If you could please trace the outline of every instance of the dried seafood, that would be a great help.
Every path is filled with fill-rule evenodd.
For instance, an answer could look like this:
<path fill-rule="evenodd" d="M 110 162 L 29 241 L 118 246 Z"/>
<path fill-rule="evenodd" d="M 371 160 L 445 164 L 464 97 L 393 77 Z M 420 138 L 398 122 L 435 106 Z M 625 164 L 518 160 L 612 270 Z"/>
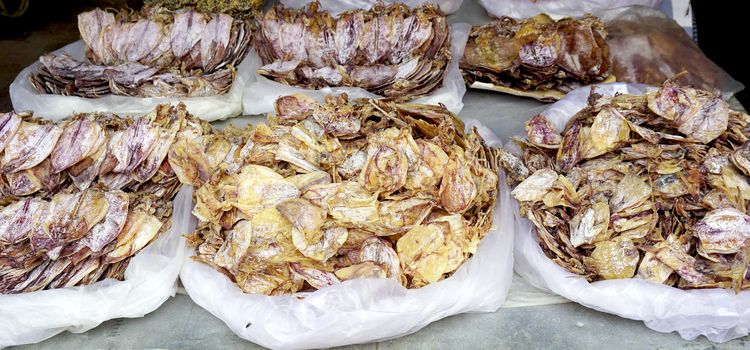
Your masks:
<path fill-rule="evenodd" d="M 127 193 L 118 190 L 108 191 L 90 189 L 82 191 L 59 192 L 48 200 L 32 197 L 17 200 L 0 209 L 0 294 L 31 292 L 41 290 L 86 285 L 107 278 L 123 279 L 125 270 L 131 258 L 171 226 L 171 202 L 167 199 L 144 193 Z"/>
<path fill-rule="evenodd" d="M 48 197 L 59 191 L 85 190 L 91 187 L 98 187 L 108 190 L 144 191 L 170 200 L 179 189 L 180 182 L 193 185 L 199 185 L 208 178 L 212 164 L 208 157 L 220 157 L 221 147 L 208 147 L 212 143 L 224 145 L 222 136 L 212 132 L 210 125 L 188 114 L 184 103 L 176 106 L 160 105 L 150 114 L 139 119 L 123 118 L 110 114 L 97 113 L 81 114 L 57 124 L 35 118 L 30 114 L 18 114 L 11 112 L 0 115 L 0 203 L 7 203 L 20 197 L 34 195 Z"/>
<path fill-rule="evenodd" d="M 235 75 L 235 67 L 242 61 L 249 49 L 252 36 L 250 20 L 235 18 L 223 13 L 203 14 L 194 10 L 170 11 L 164 7 L 147 7 L 138 13 L 121 12 L 116 15 L 99 9 L 79 14 L 78 25 L 81 36 L 86 45 L 87 61 L 78 60 L 64 54 L 48 54 L 40 57 L 41 68 L 29 76 L 29 81 L 39 92 L 95 98 L 110 94 L 129 96 L 152 97 L 190 97 L 218 95 L 229 91 Z"/>
<path fill-rule="evenodd" d="M 317 1 L 300 10 L 288 9 L 280 5 L 274 6 L 260 21 L 260 27 L 256 34 L 255 45 L 264 65 L 258 70 L 259 74 L 281 83 L 310 88 L 345 86 L 361 87 L 378 95 L 395 98 L 407 98 L 427 94 L 440 85 L 450 59 L 450 30 L 444 14 L 429 4 L 412 10 L 402 4 L 385 5 L 379 4 L 369 11 L 359 10 L 345 12 L 335 19 L 327 12 L 319 11 Z"/>
<path fill-rule="evenodd" d="M 498 180 L 494 149 L 486 146 L 475 131 L 463 135 L 463 124 L 444 108 L 424 105 L 362 100 L 352 104 L 344 94 L 337 97 L 329 96 L 323 105 L 303 95 L 286 96 L 276 100 L 276 116 L 253 128 L 228 130 L 243 139 L 234 159 L 226 162 L 212 178 L 195 192 L 196 205 L 193 212 L 199 219 L 198 227 L 188 240 L 198 248 L 195 259 L 212 266 L 227 275 L 245 292 L 275 295 L 322 288 L 349 279 L 364 277 L 394 278 L 410 288 L 421 287 L 447 277 L 472 255 L 492 224 L 492 211 L 496 200 Z"/>
<path fill-rule="evenodd" d="M 185 8 L 194 8 L 199 11 L 205 13 L 227 13 L 236 17 L 249 16 L 253 15 L 254 10 L 259 10 L 264 4 L 265 0 L 145 0 L 144 3 L 151 6 L 162 6 L 172 10 L 177 10 Z"/>
<path fill-rule="evenodd" d="M 713 93 L 680 86 L 670 80 L 660 88 L 643 95 L 620 95 L 607 98 L 592 92 L 588 105 L 568 122 L 561 135 L 543 115 L 536 116 L 527 122 L 527 139 L 521 142 L 523 153 L 521 166 L 507 168 L 522 180 L 511 194 L 521 203 L 521 211 L 533 224 L 542 249 L 547 256 L 561 266 L 592 281 L 626 278 L 639 278 L 679 288 L 730 288 L 736 291 L 750 287 L 750 217 L 747 213 L 750 196 L 750 149 L 748 125 L 750 116 L 729 109 L 726 103 Z"/>
<path fill-rule="evenodd" d="M 500 90 L 513 93 L 513 91 L 526 92 L 557 91 L 557 94 L 542 95 L 558 98 L 565 93 L 583 85 L 604 81 L 610 74 L 610 62 L 608 45 L 605 40 L 607 34 L 603 24 L 598 18 L 589 15 L 579 19 L 567 18 L 555 21 L 546 15 L 542 14 L 521 21 L 506 16 L 486 25 L 478 26 L 473 28 L 460 65 L 466 82 L 470 85 L 477 83 L 477 88 L 488 85 L 498 87 Z"/>

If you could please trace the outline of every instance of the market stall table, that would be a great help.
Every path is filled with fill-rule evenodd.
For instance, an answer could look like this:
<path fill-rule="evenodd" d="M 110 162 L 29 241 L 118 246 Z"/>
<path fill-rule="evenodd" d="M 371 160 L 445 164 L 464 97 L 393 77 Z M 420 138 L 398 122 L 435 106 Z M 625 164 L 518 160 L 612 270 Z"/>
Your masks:
<path fill-rule="evenodd" d="M 350 349 L 419 349 L 452 348 L 491 349 L 503 348 L 526 349 L 549 348 L 600 348 L 603 344 L 612 349 L 669 348 L 698 349 L 718 347 L 729 349 L 742 349 L 747 347 L 747 337 L 719 345 L 712 343 L 703 337 L 690 341 L 684 340 L 676 333 L 660 333 L 647 328 L 642 322 L 629 320 L 612 315 L 598 312 L 535 289 L 515 276 L 506 305 L 496 313 L 456 315 L 436 322 L 412 335 L 384 342 L 346 347 Z M 188 296 L 180 294 L 169 300 L 156 311 L 141 318 L 111 320 L 90 331 L 80 334 L 65 332 L 40 343 L 12 348 L 19 349 L 136 348 L 211 348 L 232 349 L 260 347 L 239 338 L 219 320 L 192 302 Z M 495 134 L 504 140 L 523 131 L 524 121 L 543 110 L 547 105 L 534 100 L 488 92 L 469 90 L 464 98 L 464 107 L 460 115 L 464 119 L 473 118 L 490 127 Z M 489 20 L 477 1 L 466 0 L 457 14 L 450 17 L 451 22 L 483 23 Z M 264 120 L 265 116 L 246 116 L 214 123 L 218 126 L 256 124 Z M 736 100 L 731 100 L 731 108 L 741 108 Z"/>

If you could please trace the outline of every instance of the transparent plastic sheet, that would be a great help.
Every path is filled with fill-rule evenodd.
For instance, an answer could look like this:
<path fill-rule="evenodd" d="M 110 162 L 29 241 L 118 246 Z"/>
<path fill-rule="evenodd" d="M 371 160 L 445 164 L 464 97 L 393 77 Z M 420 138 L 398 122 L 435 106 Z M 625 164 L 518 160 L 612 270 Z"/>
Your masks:
<path fill-rule="evenodd" d="M 525 18 L 532 17 L 540 13 L 561 16 L 569 16 L 576 17 L 606 9 L 635 5 L 647 6 L 654 8 L 659 8 L 661 4 L 662 0 L 541 0 L 537 1 L 527 0 L 479 0 L 479 2 L 491 16 L 496 17 L 507 16 L 517 18 Z"/>
<path fill-rule="evenodd" d="M 132 258 L 125 272 L 125 281 L 109 279 L 85 286 L 41 291 L 14 295 L 0 295 L 0 347 L 34 343 L 44 340 L 64 331 L 81 333 L 96 327 L 105 321 L 117 318 L 132 318 L 141 317 L 153 311 L 170 297 L 175 295 L 178 275 L 188 247 L 181 236 L 193 228 L 190 224 L 192 204 L 192 188 L 184 187 L 177 195 L 174 200 L 172 227 L 155 241 Z"/>
<path fill-rule="evenodd" d="M 520 216 L 518 203 L 514 201 L 513 210 L 516 217 L 514 254 L 515 258 L 515 271 L 535 287 L 552 292 L 592 309 L 617 315 L 625 318 L 643 321 L 647 327 L 662 332 L 677 331 L 683 338 L 691 340 L 703 334 L 712 342 L 724 342 L 747 335 L 750 331 L 750 291 L 744 291 L 737 294 L 730 290 L 718 289 L 682 290 L 638 279 L 607 280 L 591 283 L 559 266 L 545 256 L 528 220 Z M 574 90 L 542 113 L 560 130 L 573 115 L 586 105 L 589 87 Z M 616 93 L 643 93 L 648 88 L 644 85 L 614 83 L 597 86 L 596 92 L 607 96 Z"/>
<path fill-rule="evenodd" d="M 687 71 L 688 75 L 680 82 L 705 90 L 719 90 L 723 98 L 727 99 L 744 88 L 742 84 L 734 79 L 705 55 L 681 26 L 658 10 L 639 6 L 634 6 L 603 11 L 595 13 L 605 23 L 608 33 L 607 40 L 613 62 L 613 73 L 619 82 L 659 85 L 665 80 L 683 71 Z"/>
<path fill-rule="evenodd" d="M 345 11 L 355 9 L 369 9 L 375 5 L 378 1 L 385 3 L 395 3 L 393 2 L 403 3 L 410 7 L 414 7 L 419 6 L 424 3 L 431 3 L 439 8 L 447 14 L 451 14 L 457 11 L 464 0 L 324 0 L 320 2 L 322 9 L 329 11 L 334 14 L 338 14 Z M 280 0 L 281 3 L 290 8 L 302 8 L 314 0 Z"/>
<path fill-rule="evenodd" d="M 350 99 L 363 98 L 378 99 L 382 97 L 357 87 L 328 87 L 316 90 L 292 86 L 272 81 L 254 72 L 248 80 L 243 99 L 243 113 L 247 115 L 254 115 L 268 113 L 274 111 L 274 103 L 279 97 L 293 94 L 301 93 L 322 101 L 326 95 L 333 94 L 347 93 Z M 465 23 L 451 24 L 451 61 L 444 76 L 442 85 L 427 95 L 418 98 L 410 102 L 435 105 L 441 103 L 453 113 L 458 114 L 463 107 L 462 99 L 466 91 L 466 87 L 458 66 L 472 26 Z M 256 51 L 252 50 L 245 59 L 251 71 L 255 72 L 263 65 Z"/>
<path fill-rule="evenodd" d="M 184 102 L 191 113 L 201 119 L 209 121 L 225 119 L 239 115 L 242 111 L 242 94 L 247 81 L 254 70 L 249 67 L 250 63 L 246 58 L 239 66 L 232 86 L 226 94 L 208 97 L 160 98 L 150 98 L 109 95 L 94 99 L 80 97 L 49 94 L 41 94 L 29 83 L 28 76 L 40 66 L 38 61 L 27 67 L 16 77 L 10 87 L 10 95 L 14 109 L 19 112 L 24 111 L 33 111 L 35 115 L 52 120 L 60 120 L 77 113 L 94 112 L 98 111 L 113 113 L 122 116 L 140 116 L 150 113 L 159 104 Z M 75 59 L 84 59 L 85 44 L 79 40 L 53 52 L 57 54 L 66 53 Z"/>
<path fill-rule="evenodd" d="M 293 349 L 322 348 L 387 340 L 413 333 L 433 322 L 452 315 L 469 312 L 494 312 L 504 303 L 512 278 L 512 236 L 513 218 L 509 193 L 504 175 L 501 171 L 499 196 L 493 219 L 493 227 L 481 242 L 476 254 L 468 260 L 449 278 L 419 289 L 406 289 L 393 279 L 363 279 L 351 280 L 307 294 L 304 299 L 293 296 L 270 296 L 244 293 L 224 275 L 207 265 L 194 261 L 187 256 L 180 275 L 182 283 L 193 301 L 224 322 L 240 337 L 263 346 L 276 349 Z M 470 119 L 466 127 L 477 126 L 481 134 L 490 146 L 500 146 L 501 142 L 487 128 Z"/>

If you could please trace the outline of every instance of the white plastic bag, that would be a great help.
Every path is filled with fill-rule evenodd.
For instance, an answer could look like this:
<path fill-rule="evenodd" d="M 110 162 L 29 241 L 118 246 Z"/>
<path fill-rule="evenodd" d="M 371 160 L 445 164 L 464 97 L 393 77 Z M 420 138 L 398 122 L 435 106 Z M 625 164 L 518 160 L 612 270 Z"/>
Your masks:
<path fill-rule="evenodd" d="M 426 3 L 431 3 L 439 8 L 446 14 L 451 14 L 457 11 L 464 0 L 324 0 L 320 1 L 321 9 L 331 12 L 335 15 L 348 10 L 357 9 L 370 9 L 379 1 L 386 3 L 392 3 L 396 2 L 405 4 L 410 7 L 416 7 Z M 301 8 L 315 0 L 280 0 L 281 3 L 290 8 Z"/>
<path fill-rule="evenodd" d="M 239 66 L 232 86 L 226 94 L 208 97 L 164 98 L 150 98 L 109 95 L 99 98 L 88 98 L 39 93 L 28 81 L 28 76 L 39 68 L 40 64 L 38 61 L 22 70 L 10 86 L 10 95 L 14 109 L 18 112 L 25 111 L 33 111 L 34 115 L 53 120 L 60 120 L 76 113 L 94 112 L 98 111 L 109 112 L 122 116 L 140 116 L 150 113 L 159 104 L 184 102 L 190 112 L 197 117 L 209 121 L 225 119 L 239 115 L 242 111 L 242 94 L 248 78 L 256 70 L 249 68 L 250 64 L 246 58 Z M 81 60 L 85 58 L 85 44 L 80 40 L 53 52 L 55 54 L 66 53 L 72 57 Z"/>
<path fill-rule="evenodd" d="M 480 3 L 491 16 L 496 17 L 507 16 L 515 18 L 527 18 L 532 17 L 540 13 L 563 17 L 565 16 L 576 17 L 602 10 L 626 6 L 639 5 L 654 8 L 659 8 L 661 4 L 662 0 L 542 0 L 538 1 L 524 0 L 479 0 Z"/>
<path fill-rule="evenodd" d="M 347 93 L 350 99 L 365 98 L 377 99 L 382 97 L 357 87 L 328 87 L 317 90 L 291 86 L 273 81 L 260 75 L 256 71 L 263 65 L 257 53 L 253 49 L 245 59 L 253 73 L 250 77 L 243 98 L 243 113 L 247 115 L 254 115 L 268 113 L 274 111 L 274 103 L 279 97 L 299 93 L 303 93 L 322 102 L 326 95 L 333 94 Z M 435 105 L 441 103 L 454 114 L 458 114 L 463 107 L 462 99 L 466 91 L 466 87 L 462 76 L 460 72 L 458 63 L 462 56 L 471 28 L 470 24 L 462 23 L 451 24 L 451 61 L 448 66 L 443 80 L 443 84 L 428 95 L 417 98 L 411 102 Z"/>
<path fill-rule="evenodd" d="M 270 296 L 244 293 L 224 275 L 207 265 L 187 259 L 180 274 L 182 283 L 193 301 L 223 321 L 240 337 L 266 347 L 284 349 L 322 348 L 386 340 L 413 333 L 433 322 L 448 316 L 468 312 L 494 312 L 503 304 L 512 280 L 512 233 L 513 221 L 509 193 L 502 173 L 498 203 L 494 210 L 493 227 L 481 242 L 476 254 L 449 278 L 419 289 L 406 289 L 392 279 L 363 279 L 351 280 L 313 292 L 302 299 L 295 296 Z M 478 126 L 480 133 L 490 146 L 501 146 L 500 140 L 485 127 L 469 120 L 467 127 Z"/>
<path fill-rule="evenodd" d="M 192 189 L 186 186 L 179 192 L 174 200 L 172 227 L 159 238 L 132 258 L 125 272 L 125 281 L 109 279 L 86 286 L 48 290 L 12 295 L 0 295 L 0 347 L 33 343 L 44 340 L 64 331 L 79 333 L 89 330 L 110 319 L 141 317 L 153 311 L 170 297 L 175 295 L 177 278 L 188 247 L 181 236 L 192 229 L 190 225 Z"/>
<path fill-rule="evenodd" d="M 519 217 L 518 204 L 514 201 L 514 212 L 516 219 L 514 256 L 516 272 L 536 287 L 553 292 L 585 306 L 625 318 L 644 321 L 647 327 L 662 332 L 677 331 L 684 338 L 690 340 L 702 335 L 715 342 L 724 342 L 747 335 L 750 331 L 750 290 L 736 294 L 731 290 L 717 289 L 683 290 L 638 279 L 605 280 L 591 283 L 559 266 L 544 255 L 532 230 L 532 225 L 527 219 Z M 589 87 L 574 90 L 542 113 L 561 130 L 565 123 L 578 111 L 586 105 Z M 617 92 L 633 94 L 645 92 L 646 85 L 614 83 L 597 86 L 596 92 L 605 95 L 612 95 Z"/>

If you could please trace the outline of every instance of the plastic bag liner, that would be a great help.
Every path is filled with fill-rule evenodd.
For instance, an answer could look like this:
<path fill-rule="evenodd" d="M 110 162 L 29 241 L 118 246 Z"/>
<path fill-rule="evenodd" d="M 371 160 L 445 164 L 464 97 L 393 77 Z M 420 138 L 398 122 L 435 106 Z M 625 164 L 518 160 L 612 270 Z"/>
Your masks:
<path fill-rule="evenodd" d="M 346 281 L 308 294 L 302 299 L 292 295 L 274 296 L 244 293 L 223 274 L 206 265 L 187 258 L 180 275 L 182 283 L 193 301 L 223 321 L 240 337 L 266 347 L 283 349 L 323 348 L 386 340 L 413 333 L 433 322 L 451 315 L 468 312 L 494 312 L 504 303 L 512 278 L 512 235 L 513 219 L 509 194 L 504 175 L 501 171 L 498 203 L 494 210 L 493 227 L 481 242 L 475 255 L 464 263 L 451 277 L 419 289 L 406 289 L 393 279 L 359 279 Z M 500 140 L 485 127 L 473 120 L 466 123 L 470 127 L 475 125 L 490 146 L 501 146 Z"/>
<path fill-rule="evenodd" d="M 383 98 L 364 89 L 356 87 L 328 87 L 316 90 L 292 86 L 273 81 L 260 75 L 256 71 L 263 65 L 257 53 L 253 49 L 244 60 L 250 62 L 251 71 L 256 72 L 250 76 L 243 98 L 243 113 L 247 115 L 254 115 L 268 113 L 274 111 L 274 102 L 280 97 L 298 93 L 302 93 L 323 102 L 325 95 L 347 93 L 350 99 L 364 98 L 377 99 Z M 466 91 L 466 87 L 462 76 L 460 72 L 458 63 L 462 56 L 471 28 L 470 24 L 462 23 L 451 24 L 451 61 L 446 68 L 442 85 L 434 90 L 428 95 L 420 97 L 410 102 L 435 105 L 441 103 L 454 114 L 458 114 L 463 107 L 462 99 Z"/>
<path fill-rule="evenodd" d="M 540 13 L 545 13 L 551 15 L 577 17 L 582 16 L 588 13 L 593 13 L 601 10 L 634 5 L 640 5 L 655 8 L 659 8 L 661 4 L 662 0 L 543 0 L 539 1 L 525 0 L 479 0 L 480 3 L 491 16 L 496 17 L 507 16 L 515 18 L 525 18 L 532 17 Z"/>
<path fill-rule="evenodd" d="M 159 238 L 132 258 L 125 272 L 125 281 L 109 279 L 85 286 L 57 289 L 10 295 L 0 295 L 0 347 L 33 343 L 44 340 L 64 331 L 79 333 L 89 330 L 108 320 L 125 317 L 130 318 L 141 317 L 153 311 L 170 297 L 175 295 L 177 277 L 188 248 L 181 236 L 192 229 L 190 225 L 192 189 L 186 186 L 179 192 L 174 201 L 172 227 Z"/>
<path fill-rule="evenodd" d="M 607 280 L 590 283 L 584 278 L 570 272 L 556 264 L 543 253 L 529 221 L 519 215 L 518 203 L 514 200 L 513 209 L 516 218 L 514 255 L 515 259 L 515 271 L 534 286 L 552 292 L 590 308 L 635 320 L 642 320 L 647 327 L 662 332 L 676 331 L 684 338 L 690 340 L 702 335 L 715 342 L 724 342 L 747 335 L 750 330 L 750 291 L 744 291 L 737 294 L 732 290 L 712 289 L 683 290 L 638 279 Z M 572 116 L 586 105 L 589 89 L 585 87 L 574 91 L 542 113 L 561 130 L 564 125 Z M 599 86 L 595 92 L 605 95 L 612 95 L 617 92 L 634 94 L 645 92 L 646 85 L 614 83 Z"/>
<path fill-rule="evenodd" d="M 28 81 L 28 76 L 39 68 L 40 64 L 38 61 L 27 67 L 16 77 L 10 87 L 10 95 L 14 109 L 19 112 L 24 111 L 33 111 L 38 116 L 53 120 L 60 120 L 76 113 L 97 112 L 108 112 L 123 116 L 141 116 L 152 112 L 157 105 L 166 103 L 173 104 L 184 102 L 191 113 L 204 120 L 210 121 L 224 119 L 239 115 L 242 111 L 242 95 L 247 80 L 254 70 L 249 67 L 250 63 L 245 59 L 237 68 L 234 82 L 229 92 L 222 95 L 206 97 L 176 97 L 172 98 L 160 97 L 151 98 L 110 95 L 94 99 L 81 97 L 39 93 Z M 85 44 L 80 40 L 53 52 L 55 54 L 66 53 L 76 59 L 85 59 Z"/>
<path fill-rule="evenodd" d="M 607 40 L 613 62 L 613 72 L 618 82 L 660 85 L 667 79 L 683 71 L 690 73 L 680 82 L 700 89 L 720 91 L 724 99 L 730 98 L 733 94 L 742 90 L 744 86 L 708 58 L 693 41 L 681 26 L 658 10 L 639 6 L 634 6 L 603 11 L 595 14 L 604 21 L 608 33 Z"/>
<path fill-rule="evenodd" d="M 335 15 L 348 10 L 357 9 L 370 9 L 380 1 L 384 3 L 402 3 L 410 7 L 416 7 L 426 3 L 431 3 L 447 14 L 451 14 L 457 11 L 464 0 L 324 0 L 320 1 L 321 9 L 328 11 Z M 280 0 L 281 3 L 287 7 L 294 8 L 302 8 L 314 0 Z"/>

